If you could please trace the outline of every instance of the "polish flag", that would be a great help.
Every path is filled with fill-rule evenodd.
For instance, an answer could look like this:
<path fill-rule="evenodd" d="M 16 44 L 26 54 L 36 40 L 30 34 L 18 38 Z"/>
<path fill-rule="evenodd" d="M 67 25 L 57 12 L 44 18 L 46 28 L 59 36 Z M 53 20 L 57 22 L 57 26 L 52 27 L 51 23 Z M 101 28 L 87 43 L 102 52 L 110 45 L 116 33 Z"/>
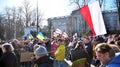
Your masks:
<path fill-rule="evenodd" d="M 92 3 L 84 6 L 85 7 L 80 8 L 79 11 L 82 15 L 86 21 L 90 28 L 93 34 L 97 36 L 97 35 L 101 35 L 106 34 L 106 30 L 105 26 L 102 15 L 100 8 L 99 3 L 100 2 L 96 1 Z"/>

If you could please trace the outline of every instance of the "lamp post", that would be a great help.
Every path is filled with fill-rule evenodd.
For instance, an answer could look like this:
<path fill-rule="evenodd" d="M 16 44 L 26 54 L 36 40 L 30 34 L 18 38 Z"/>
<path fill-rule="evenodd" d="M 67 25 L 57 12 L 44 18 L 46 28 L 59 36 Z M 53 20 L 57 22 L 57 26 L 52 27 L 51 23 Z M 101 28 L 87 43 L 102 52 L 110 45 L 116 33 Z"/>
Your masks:
<path fill-rule="evenodd" d="M 37 1 L 37 32 L 38 34 L 38 29 L 39 25 L 38 20 L 38 0 Z"/>

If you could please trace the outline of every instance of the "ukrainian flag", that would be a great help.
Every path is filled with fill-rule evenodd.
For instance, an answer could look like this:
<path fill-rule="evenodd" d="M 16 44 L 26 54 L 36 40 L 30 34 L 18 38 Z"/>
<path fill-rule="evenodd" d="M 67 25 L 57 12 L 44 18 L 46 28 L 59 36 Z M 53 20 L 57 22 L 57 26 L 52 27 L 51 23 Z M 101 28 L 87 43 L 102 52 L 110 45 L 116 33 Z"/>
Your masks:
<path fill-rule="evenodd" d="M 42 41 L 43 41 L 45 37 L 44 36 L 42 32 L 39 32 L 37 36 L 37 38 L 41 40 Z"/>
<path fill-rule="evenodd" d="M 32 34 L 28 35 L 28 39 L 32 39 L 34 37 L 31 35 Z"/>

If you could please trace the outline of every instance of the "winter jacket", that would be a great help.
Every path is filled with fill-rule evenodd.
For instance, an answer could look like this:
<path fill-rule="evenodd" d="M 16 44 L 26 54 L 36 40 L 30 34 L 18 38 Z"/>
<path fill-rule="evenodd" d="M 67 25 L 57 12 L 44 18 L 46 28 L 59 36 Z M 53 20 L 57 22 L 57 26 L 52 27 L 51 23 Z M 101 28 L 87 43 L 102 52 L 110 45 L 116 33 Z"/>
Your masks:
<path fill-rule="evenodd" d="M 105 66 L 107 67 L 120 67 L 120 52 L 118 53 L 116 53 L 115 57 Z"/>
<path fill-rule="evenodd" d="M 0 67 L 18 67 L 18 62 L 15 54 L 11 52 L 5 52 L 7 53 L 3 53 L 2 57 L 0 59 Z"/>
<path fill-rule="evenodd" d="M 44 56 L 40 58 L 39 59 L 34 61 L 34 64 L 36 64 L 36 67 L 53 67 L 53 62 L 48 56 Z"/>
<path fill-rule="evenodd" d="M 0 59 L 2 55 L 2 52 L 3 54 L 1 47 L 0 49 Z"/>
<path fill-rule="evenodd" d="M 72 62 L 82 58 L 87 58 L 88 54 L 86 53 L 84 49 L 80 48 L 75 48 L 77 49 L 72 49 L 70 53 L 71 59 Z"/>
<path fill-rule="evenodd" d="M 88 52 L 89 57 L 90 61 L 93 57 L 93 47 L 90 41 L 89 43 L 85 44 L 87 52 Z"/>
<path fill-rule="evenodd" d="M 56 60 L 61 61 L 63 61 L 65 57 L 65 53 L 66 49 L 65 51 L 65 45 L 63 45 L 61 44 L 57 49 L 55 53 L 55 56 Z"/>

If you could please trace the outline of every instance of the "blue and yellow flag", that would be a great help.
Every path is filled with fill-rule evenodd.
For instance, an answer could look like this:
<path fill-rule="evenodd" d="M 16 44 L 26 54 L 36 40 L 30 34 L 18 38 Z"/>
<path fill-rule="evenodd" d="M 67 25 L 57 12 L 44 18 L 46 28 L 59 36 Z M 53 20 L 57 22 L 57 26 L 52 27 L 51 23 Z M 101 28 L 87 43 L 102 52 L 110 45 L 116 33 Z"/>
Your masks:
<path fill-rule="evenodd" d="M 45 37 L 44 36 L 42 32 L 39 32 L 37 36 L 37 38 L 41 40 L 42 41 L 43 41 Z"/>
<path fill-rule="evenodd" d="M 27 37 L 28 39 L 32 39 L 33 37 L 30 33 Z"/>

